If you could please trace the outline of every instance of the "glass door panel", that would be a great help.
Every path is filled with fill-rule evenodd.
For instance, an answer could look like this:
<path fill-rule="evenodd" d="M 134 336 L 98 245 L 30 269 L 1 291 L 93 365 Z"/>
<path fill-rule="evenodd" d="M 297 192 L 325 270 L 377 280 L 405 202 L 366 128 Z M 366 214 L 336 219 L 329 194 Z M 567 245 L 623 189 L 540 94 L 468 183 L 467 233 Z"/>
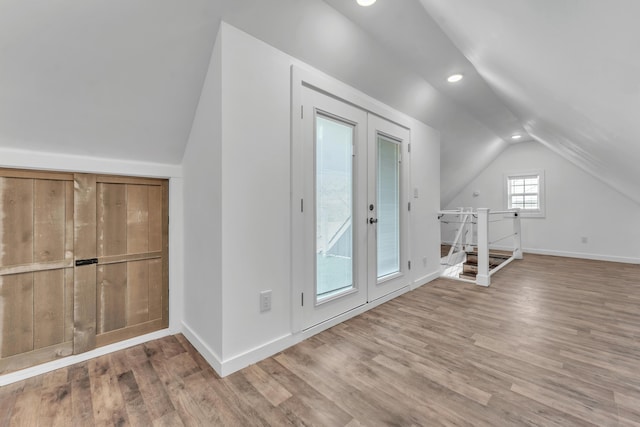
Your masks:
<path fill-rule="evenodd" d="M 408 244 L 407 227 L 409 215 L 407 193 L 409 158 L 408 146 L 410 139 L 409 130 L 380 117 L 370 114 L 368 118 L 369 159 L 368 164 L 369 221 L 368 240 L 368 301 L 372 301 L 410 285 L 408 258 Z"/>
<path fill-rule="evenodd" d="M 302 307 L 301 329 L 307 329 L 347 312 L 366 303 L 368 274 L 367 221 L 367 112 L 307 87 L 303 87 L 301 94 L 303 114 L 300 118 L 300 140 L 303 144 L 294 147 L 294 157 L 300 161 L 299 176 L 303 177 L 304 185 L 299 213 L 303 232 L 299 248 L 293 252 L 294 270 L 294 279 L 303 291 L 299 301 Z"/>
<path fill-rule="evenodd" d="M 377 184 L 377 203 L 378 207 L 377 216 L 377 279 L 400 272 L 400 143 L 383 135 L 377 135 L 377 165 L 378 169 Z"/>
<path fill-rule="evenodd" d="M 315 152 L 316 164 L 315 170 L 316 194 L 316 300 L 320 301 L 353 290 L 353 229 L 352 225 L 353 209 L 353 163 L 354 125 L 317 114 L 315 126 L 316 130 Z"/>

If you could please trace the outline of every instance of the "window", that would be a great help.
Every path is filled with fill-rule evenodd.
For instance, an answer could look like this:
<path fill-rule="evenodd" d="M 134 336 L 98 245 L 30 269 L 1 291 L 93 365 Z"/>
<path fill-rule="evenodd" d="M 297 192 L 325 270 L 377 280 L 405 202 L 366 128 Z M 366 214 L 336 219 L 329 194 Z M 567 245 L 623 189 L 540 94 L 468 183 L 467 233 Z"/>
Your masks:
<path fill-rule="evenodd" d="M 545 217 L 544 200 L 544 171 L 533 171 L 535 172 L 511 174 L 506 175 L 506 209 L 520 208 L 522 216 L 535 217 Z"/>

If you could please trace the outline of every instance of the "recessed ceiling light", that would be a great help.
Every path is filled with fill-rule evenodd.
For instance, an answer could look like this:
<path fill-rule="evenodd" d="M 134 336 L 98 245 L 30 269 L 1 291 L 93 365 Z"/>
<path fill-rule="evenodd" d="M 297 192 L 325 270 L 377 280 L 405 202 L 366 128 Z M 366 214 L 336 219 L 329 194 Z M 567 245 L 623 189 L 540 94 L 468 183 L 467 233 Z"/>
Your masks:
<path fill-rule="evenodd" d="M 522 135 L 518 134 L 515 134 L 511 136 L 511 139 L 514 140 L 518 140 L 522 138 Z"/>
<path fill-rule="evenodd" d="M 447 80 L 450 83 L 454 83 L 458 82 L 462 80 L 464 76 L 462 74 L 456 73 L 457 74 L 453 74 L 448 77 Z"/>
<path fill-rule="evenodd" d="M 368 6 L 372 5 L 377 1 L 375 0 L 357 0 L 357 3 L 361 6 Z"/>

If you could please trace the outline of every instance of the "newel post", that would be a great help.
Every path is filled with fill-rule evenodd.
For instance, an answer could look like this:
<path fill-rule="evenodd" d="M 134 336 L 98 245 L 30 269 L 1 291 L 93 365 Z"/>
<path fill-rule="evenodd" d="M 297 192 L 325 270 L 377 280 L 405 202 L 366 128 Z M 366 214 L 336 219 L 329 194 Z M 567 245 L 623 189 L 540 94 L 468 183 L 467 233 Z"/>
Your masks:
<path fill-rule="evenodd" d="M 521 228 L 521 222 L 520 209 L 517 209 L 514 216 L 513 221 L 514 243 L 514 248 L 513 255 L 514 259 L 522 259 L 523 257 L 522 249 Z"/>
<path fill-rule="evenodd" d="M 490 286 L 489 265 L 489 242 L 488 238 L 489 216 L 489 208 L 477 208 L 477 215 L 478 263 L 478 270 L 476 278 L 476 285 L 487 286 Z"/>

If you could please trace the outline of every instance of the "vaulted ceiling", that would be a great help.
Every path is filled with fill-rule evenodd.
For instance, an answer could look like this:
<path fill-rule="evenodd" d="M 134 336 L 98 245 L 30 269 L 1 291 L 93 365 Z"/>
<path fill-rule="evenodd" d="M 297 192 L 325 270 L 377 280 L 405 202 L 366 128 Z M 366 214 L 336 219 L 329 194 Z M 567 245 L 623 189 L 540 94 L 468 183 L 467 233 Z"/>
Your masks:
<path fill-rule="evenodd" d="M 191 0 L 185 3 L 167 0 L 121 0 L 99 1 L 73 0 L 1 0 L 0 5 L 0 148 L 45 151 L 180 164 L 221 19 L 442 131 L 442 200 L 445 204 L 509 145 L 512 133 L 521 133 L 542 143 L 640 203 L 640 167 L 640 126 L 634 115 L 640 110 L 640 31 L 634 29 L 640 6 L 635 0 L 416 0 L 380 0 L 368 9 L 357 6 L 353 0 Z M 466 79 L 453 86 L 444 80 L 451 72 L 462 72 Z"/>

